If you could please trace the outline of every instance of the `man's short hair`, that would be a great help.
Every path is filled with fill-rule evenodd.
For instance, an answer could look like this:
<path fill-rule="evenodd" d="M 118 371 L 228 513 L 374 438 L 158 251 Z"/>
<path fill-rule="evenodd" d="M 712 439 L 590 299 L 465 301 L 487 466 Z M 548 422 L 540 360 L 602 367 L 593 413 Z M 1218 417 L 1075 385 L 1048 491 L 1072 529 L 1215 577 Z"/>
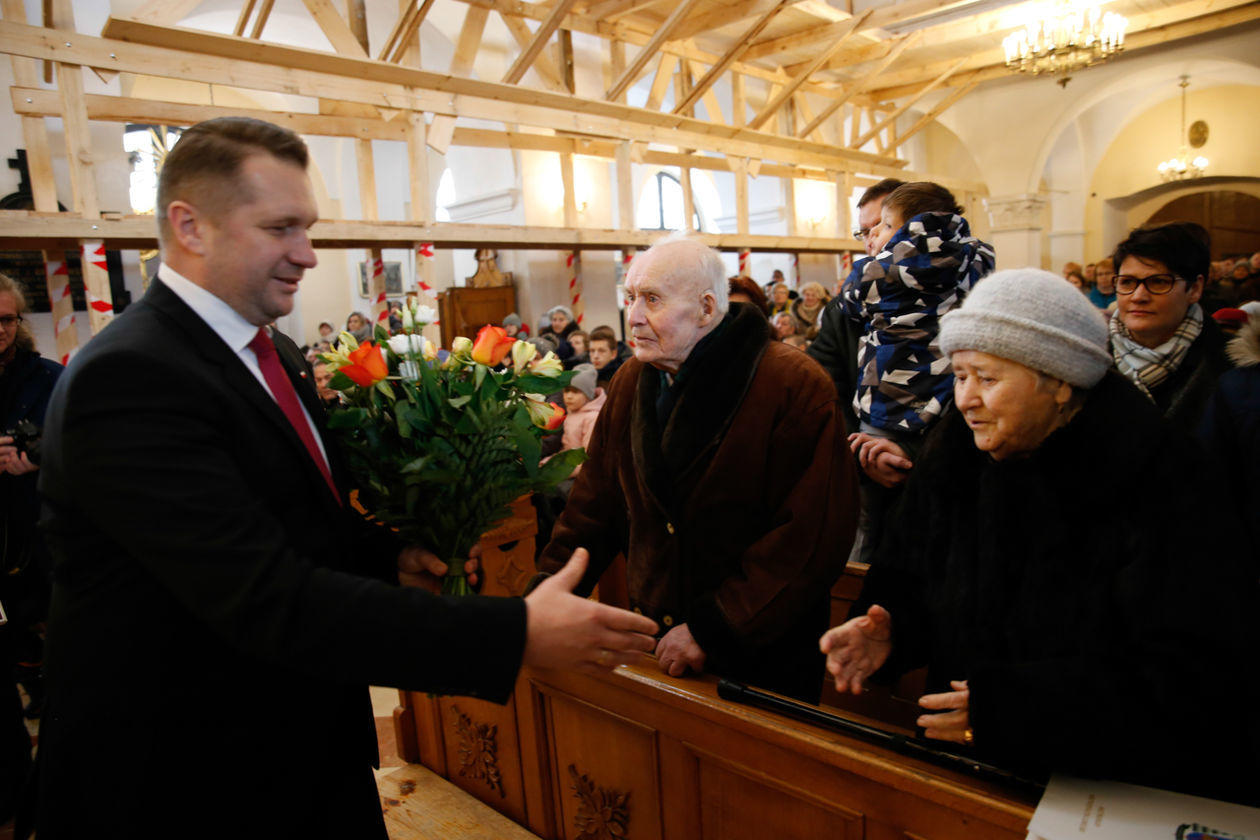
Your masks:
<path fill-rule="evenodd" d="M 589 340 L 602 339 L 609 339 L 616 343 L 616 334 L 610 326 L 605 325 L 601 325 L 596 327 L 589 332 Z"/>
<path fill-rule="evenodd" d="M 869 187 L 861 196 L 857 204 L 859 208 L 874 200 L 880 199 L 896 190 L 899 187 L 907 182 L 892 177 L 884 179 Z"/>
<path fill-rule="evenodd" d="M 591 346 L 598 342 L 604 343 L 608 348 L 610 352 L 616 353 L 617 349 L 617 341 L 614 335 L 602 333 L 597 334 L 593 333 L 588 337 L 588 353 Z"/>
<path fill-rule="evenodd" d="M 171 233 L 166 211 L 173 200 L 187 201 L 213 217 L 219 216 L 232 204 L 252 201 L 254 197 L 244 193 L 239 174 L 244 160 L 252 154 L 267 153 L 305 169 L 309 160 L 307 147 L 300 137 L 288 129 L 260 120 L 246 117 L 221 117 L 198 123 L 184 132 L 163 163 L 158 184 L 156 212 L 158 219 L 160 241 L 168 241 Z"/>
<path fill-rule="evenodd" d="M 1210 254 L 1210 236 L 1207 230 L 1200 225 L 1192 222 L 1173 222 L 1151 227 L 1139 227 L 1130 232 L 1129 236 L 1117 246 L 1113 259 L 1117 270 L 1129 256 L 1161 262 L 1174 274 L 1186 280 L 1188 286 L 1193 284 L 1199 276 L 1207 277 L 1209 272 Z"/>
<path fill-rule="evenodd" d="M 675 232 L 654 244 L 649 251 L 664 247 L 679 251 L 679 258 L 671 261 L 671 276 L 687 276 L 694 280 L 699 288 L 712 293 L 715 299 L 715 311 L 720 317 L 729 311 L 729 291 L 726 269 L 719 252 L 705 245 L 686 232 Z M 694 247 L 684 249 L 672 247 L 686 242 Z"/>

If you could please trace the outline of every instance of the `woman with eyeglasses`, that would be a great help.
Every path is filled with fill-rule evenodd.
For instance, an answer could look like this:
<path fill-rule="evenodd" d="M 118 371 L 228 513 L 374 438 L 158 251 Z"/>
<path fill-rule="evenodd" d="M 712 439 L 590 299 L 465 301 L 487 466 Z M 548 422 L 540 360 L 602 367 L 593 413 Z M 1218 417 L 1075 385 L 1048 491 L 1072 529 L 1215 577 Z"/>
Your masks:
<path fill-rule="evenodd" d="M 1112 779 L 1255 804 L 1260 797 L 1260 756 L 1254 738 L 1256 571 L 1240 548 L 1231 501 L 1218 497 L 1219 479 L 1201 450 L 1162 418 L 1157 408 L 1111 366 L 1105 321 L 1087 299 L 1050 272 L 1030 268 L 999 271 L 978 282 L 960 307 L 943 316 L 938 341 L 954 372 L 953 408 L 931 429 L 906 484 L 897 527 L 886 529 L 849 619 L 819 640 L 838 692 L 862 692 L 867 682 L 890 682 L 909 671 L 926 666 L 926 694 L 920 698 L 922 736 L 1027 777 L 1044 779 L 1052 772 Z"/>
<path fill-rule="evenodd" d="M 36 527 L 41 506 L 37 494 L 39 436 L 50 396 L 63 367 L 37 353 L 32 335 L 24 319 L 26 304 L 21 287 L 8 277 L 0 273 L 0 600 L 9 622 L 0 625 L 0 825 L 10 819 L 31 760 L 31 744 L 17 687 L 20 681 L 31 699 L 24 713 L 30 718 L 39 717 L 44 702 L 39 664 L 42 658 L 42 642 L 34 627 L 47 617 L 49 591 L 47 551 Z"/>
<path fill-rule="evenodd" d="M 1119 271 L 1114 279 L 1117 307 L 1110 321 L 1110 347 L 1116 368 L 1139 388 L 1174 425 L 1193 433 L 1221 374 L 1232 366 L 1225 351 L 1226 338 L 1199 303 L 1209 271 L 1210 243 L 1207 231 L 1195 223 L 1172 223 L 1135 230 L 1117 246 L 1113 260 Z"/>

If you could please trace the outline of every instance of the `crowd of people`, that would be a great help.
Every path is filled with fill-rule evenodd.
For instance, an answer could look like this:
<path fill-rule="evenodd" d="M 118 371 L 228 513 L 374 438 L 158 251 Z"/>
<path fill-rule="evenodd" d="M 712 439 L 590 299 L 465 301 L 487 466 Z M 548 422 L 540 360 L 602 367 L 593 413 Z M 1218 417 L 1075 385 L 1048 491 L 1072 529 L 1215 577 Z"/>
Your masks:
<path fill-rule="evenodd" d="M 711 672 L 816 703 L 826 673 L 842 693 L 926 667 L 921 735 L 1035 779 L 1060 769 L 1256 804 L 1260 789 L 1260 729 L 1248 705 L 1254 693 L 1258 570 L 1247 527 L 1260 519 L 1254 472 L 1260 444 L 1260 321 L 1247 318 L 1231 340 L 1204 311 L 1212 272 L 1207 231 L 1186 222 L 1137 229 L 1076 282 L 1033 268 L 994 271 L 994 248 L 974 237 L 954 197 L 936 183 L 880 181 L 861 197 L 858 220 L 868 249 L 835 293 L 727 277 L 719 254 L 690 237 L 672 235 L 633 260 L 625 281 L 629 349 L 609 327 L 583 331 L 565 306 L 553 307 L 530 340 L 576 372 L 560 399 L 569 410 L 555 447 L 587 449 L 588 460 L 570 476 L 525 598 L 443 598 L 421 591 L 445 565 L 353 513 L 344 458 L 327 432 L 325 371 L 308 378 L 300 348 L 267 325 L 291 311 L 299 280 L 316 259 L 307 231 L 317 218 L 304 143 L 288 130 L 247 118 L 219 118 L 189 129 L 163 165 L 157 203 L 163 262 L 147 295 L 86 346 L 65 371 L 40 359 L 24 333 L 21 291 L 0 279 L 0 466 L 7 538 L 37 542 L 5 558 L 6 572 L 42 551 L 51 571 L 46 708 L 31 808 L 41 839 L 127 831 L 150 837 L 187 823 L 188 789 L 255 834 L 383 834 L 364 687 L 369 684 L 507 700 L 522 665 L 601 672 L 653 652 L 664 673 Z M 829 629 L 830 591 L 851 555 L 871 562 L 862 592 L 846 621 Z M 626 556 L 628 611 L 584 599 L 617 556 Z M 280 762 L 300 764 L 310 777 L 297 788 L 273 771 Z M 18 419 L 44 424 L 38 456 Z M 43 504 L 40 537 L 31 528 L 34 480 Z M 172 742 L 196 757 L 170 774 Z M 366 336 L 371 322 L 356 311 L 345 326 Z M 502 327 L 516 336 L 532 333 L 515 314 Z M 0 629 L 10 667 L 14 621 Z M 290 704 L 282 722 L 255 711 Z"/>

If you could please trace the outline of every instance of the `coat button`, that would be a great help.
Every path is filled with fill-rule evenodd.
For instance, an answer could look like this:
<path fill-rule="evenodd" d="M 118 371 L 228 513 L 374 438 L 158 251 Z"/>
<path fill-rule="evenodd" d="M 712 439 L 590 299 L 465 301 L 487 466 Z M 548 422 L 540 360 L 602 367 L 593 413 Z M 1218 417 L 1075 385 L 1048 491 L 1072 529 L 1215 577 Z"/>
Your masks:
<path fill-rule="evenodd" d="M 675 534 L 675 529 L 672 523 L 668 522 L 667 521 L 666 526 L 667 532 L 671 535 Z"/>
<path fill-rule="evenodd" d="M 662 622 L 666 627 L 671 627 L 673 624 L 673 620 L 672 616 L 667 615 L 663 617 Z"/>

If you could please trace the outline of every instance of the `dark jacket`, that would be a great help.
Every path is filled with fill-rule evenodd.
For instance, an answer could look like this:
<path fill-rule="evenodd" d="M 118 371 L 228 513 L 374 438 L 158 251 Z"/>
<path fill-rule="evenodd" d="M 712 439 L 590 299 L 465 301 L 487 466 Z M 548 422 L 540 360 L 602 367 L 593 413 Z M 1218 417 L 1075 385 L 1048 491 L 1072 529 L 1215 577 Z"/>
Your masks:
<path fill-rule="evenodd" d="M 1209 399 L 1201 416 L 1198 435 L 1205 447 L 1216 459 L 1226 477 L 1226 491 L 1243 513 L 1251 536 L 1260 533 L 1260 438 L 1260 319 L 1255 319 L 1241 329 L 1238 335 L 1228 343 L 1228 356 L 1238 367 L 1223 373 L 1218 380 L 1216 390 Z"/>
<path fill-rule="evenodd" d="M 42 565 L 44 561 L 43 547 L 35 528 L 39 515 L 40 506 L 36 489 L 38 476 L 37 472 L 16 476 L 0 472 L 0 512 L 3 516 L 3 539 L 0 543 L 0 574 L 15 569 Z M 62 366 L 31 351 L 18 349 L 0 379 L 0 433 L 12 430 L 21 420 L 29 421 L 42 432 L 47 408 L 53 389 L 63 370 Z M 5 601 L 11 610 L 13 603 Z"/>
<path fill-rule="evenodd" d="M 751 305 L 733 304 L 726 324 L 701 354 L 697 348 L 679 373 L 676 400 L 663 429 L 656 419 L 663 378 L 658 370 L 630 359 L 615 378 L 596 424 L 589 455 L 539 564 L 540 571 L 555 572 L 579 545 L 590 550 L 592 562 L 582 588 L 588 592 L 618 552 L 626 553 L 631 604 L 659 622 L 663 631 L 685 622 L 707 657 L 706 670 L 800 697 L 817 699 L 823 678 L 817 640 L 828 624 L 830 587 L 842 571 L 854 535 L 856 507 L 854 468 L 836 412 L 834 387 L 819 366 L 795 349 L 770 340 L 766 318 Z"/>
<path fill-rule="evenodd" d="M 1226 352 L 1226 338 L 1213 319 L 1205 314 L 1202 330 L 1187 352 L 1181 364 L 1173 374 L 1150 390 L 1153 399 L 1168 421 L 1189 434 L 1195 433 L 1199 426 L 1203 411 L 1216 387 L 1218 378 L 1233 366 Z"/>
<path fill-rule="evenodd" d="M 39 742 L 40 838 L 126 836 L 381 837 L 385 831 L 370 768 L 377 757 L 367 685 L 372 684 L 443 693 L 475 693 L 503 702 L 511 692 L 524 643 L 525 605 L 506 599 L 445 599 L 391 584 L 398 544 L 335 499 L 290 422 L 238 356 L 168 287 L 156 280 L 142 299 L 81 350 L 58 383 L 48 413 L 40 488 L 45 500 L 44 530 L 54 559 L 54 588 L 46 657 L 48 699 Z M 323 439 L 343 503 L 348 477 L 294 343 L 276 334 L 277 355 Z"/>
<path fill-rule="evenodd" d="M 960 412 L 950 412 L 934 429 L 906 489 L 900 528 L 890 528 L 852 614 L 878 602 L 891 613 L 894 648 L 883 677 L 927 665 L 929 693 L 948 689 L 948 680 L 968 680 L 976 755 L 1034 776 L 1056 770 L 1227 798 L 1257 798 L 1256 753 L 1246 747 L 1255 644 L 1256 574 L 1232 540 L 1231 510 L 1214 493 L 1217 477 L 1192 439 L 1165 422 L 1138 389 L 1112 370 L 1090 393 L 1080 412 L 1027 457 L 996 461 L 978 450 Z"/>

